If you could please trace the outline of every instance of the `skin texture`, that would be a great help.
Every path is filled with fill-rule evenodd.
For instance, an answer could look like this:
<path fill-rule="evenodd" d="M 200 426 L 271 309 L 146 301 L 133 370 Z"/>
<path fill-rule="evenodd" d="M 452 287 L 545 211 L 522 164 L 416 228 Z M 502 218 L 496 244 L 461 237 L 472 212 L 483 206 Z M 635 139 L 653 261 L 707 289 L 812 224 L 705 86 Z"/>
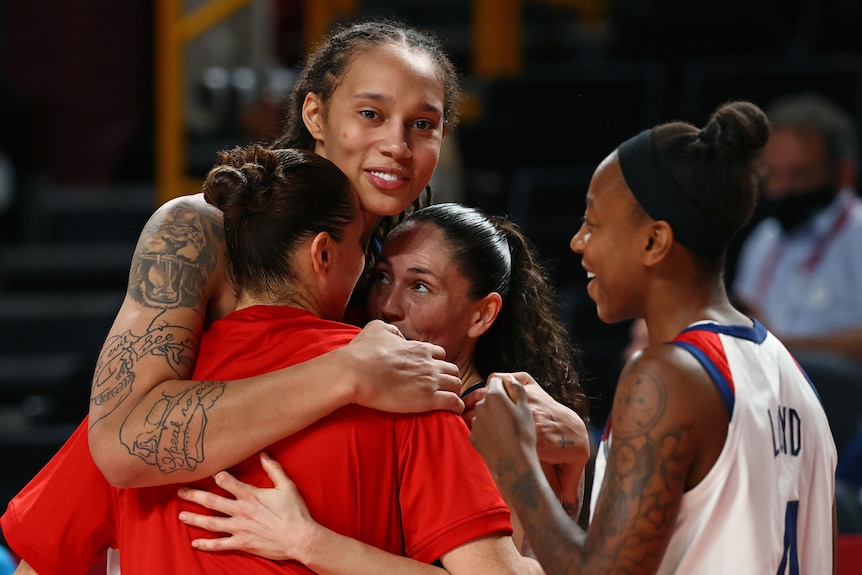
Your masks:
<path fill-rule="evenodd" d="M 320 317 L 342 308 L 363 268 L 364 252 L 359 241 L 362 234 L 362 222 L 358 219 L 345 230 L 344 239 L 339 245 L 334 245 L 328 233 L 322 232 L 312 239 L 305 240 L 295 254 L 291 254 L 289 265 L 295 280 L 289 280 L 273 292 L 290 294 L 284 299 L 279 299 L 278 304 L 302 308 Z M 390 555 L 358 541 L 351 541 L 326 529 L 312 525 L 299 528 L 294 534 L 301 537 L 295 548 L 302 561 L 320 572 L 353 572 L 376 573 L 404 569 L 408 572 L 418 569 L 424 572 L 432 567 L 395 555 Z M 483 568 L 502 573 L 517 573 L 526 570 L 539 571 L 535 562 L 521 557 L 508 534 L 495 534 L 469 541 L 447 552 L 439 558 L 450 573 L 474 573 Z M 262 458 L 262 463 L 276 486 L 274 490 L 261 490 L 249 486 L 245 490 L 253 501 L 256 494 L 262 494 L 261 499 L 271 499 L 282 490 L 295 492 L 296 488 L 284 475 L 283 471 L 270 458 Z M 248 517 L 253 525 L 257 522 L 278 521 L 278 517 L 264 508 L 256 508 L 255 513 Z M 241 301 L 249 305 L 261 304 L 260 298 L 242 290 Z M 278 553 L 278 547 L 262 545 L 254 549 L 271 558 Z M 237 483 L 226 471 L 215 476 L 235 487 Z M 229 518 L 209 517 L 210 522 L 228 522 Z M 309 516 L 304 504 L 299 511 L 299 518 Z M 277 509 L 278 513 L 291 517 L 289 510 Z M 278 530 L 274 528 L 263 531 L 270 536 Z M 285 529 L 282 534 L 290 534 L 291 529 Z"/>
<path fill-rule="evenodd" d="M 212 475 L 350 402 L 392 411 L 409 412 L 436 409 L 462 410 L 456 367 L 443 360 L 443 349 L 419 342 L 407 342 L 391 329 L 373 323 L 349 346 L 298 366 L 238 382 L 189 382 L 203 324 L 228 313 L 235 306 L 235 295 L 224 280 L 226 261 L 220 213 L 198 195 L 173 199 L 154 213 L 142 233 L 133 258 L 128 292 L 98 360 L 90 402 L 90 444 L 95 461 L 111 483 L 122 488 L 180 482 Z M 426 57 L 401 48 L 385 47 L 360 53 L 327 104 L 309 94 L 301 113 L 316 142 L 315 151 L 337 163 L 355 184 L 365 216 L 365 233 L 375 226 L 380 216 L 399 213 L 420 194 L 435 168 L 443 135 L 443 87 Z M 317 380 L 333 382 L 323 395 L 309 391 Z"/>
<path fill-rule="evenodd" d="M 484 573 L 543 573 L 535 561 L 519 555 L 510 536 L 489 536 L 466 543 L 443 555 L 440 560 L 445 570 L 404 557 L 391 554 L 330 531 L 313 520 L 294 484 L 284 473 L 280 465 L 263 452 L 260 461 L 275 487 L 262 489 L 238 481 L 227 471 L 214 476 L 217 484 L 233 495 L 233 499 L 221 497 L 212 493 L 186 488 L 179 490 L 180 497 L 228 515 L 224 517 L 182 512 L 179 517 L 183 522 L 213 531 L 233 534 L 229 537 L 194 540 L 191 545 L 203 551 L 243 550 L 275 560 L 295 559 L 318 573 L 330 575 L 376 573 L 408 574 L 443 573 L 461 574 Z"/>
<path fill-rule="evenodd" d="M 12 575 L 38 575 L 36 571 L 28 564 L 23 560 L 19 562 L 19 563 L 16 569 Z"/>
<path fill-rule="evenodd" d="M 524 388 L 511 376 L 492 380 L 485 400 L 477 406 L 470 438 L 486 461 L 505 499 L 523 521 L 537 557 L 548 573 L 655 573 L 666 549 L 684 492 L 696 486 L 713 466 L 726 437 L 728 418 L 718 393 L 697 361 L 682 349 L 657 344 L 670 339 L 694 320 L 710 319 L 729 324 L 744 324 L 748 319 L 729 304 L 719 276 L 704 284 L 688 254 L 673 241 L 673 233 L 666 223 L 638 216 L 614 152 L 597 168 L 588 191 L 585 221 L 572 241 L 572 249 L 583 256 L 583 265 L 591 278 L 588 293 L 596 301 L 601 319 L 608 322 L 643 316 L 649 327 L 650 345 L 628 362 L 622 373 L 615 394 L 611 424 L 615 438 L 609 450 L 606 474 L 588 534 L 564 515 L 544 477 L 535 450 L 536 439 Z"/>
<path fill-rule="evenodd" d="M 445 131 L 443 119 L 444 99 L 443 88 L 432 64 L 425 55 L 393 46 L 383 46 L 366 52 L 354 61 L 326 109 L 314 94 L 306 98 L 303 115 L 306 125 L 317 141 L 315 152 L 329 159 L 342 169 L 357 189 L 364 210 L 369 216 L 399 214 L 428 184 L 438 161 Z"/>
<path fill-rule="evenodd" d="M 497 317 L 502 299 L 495 291 L 478 299 L 468 296 L 469 284 L 451 259 L 451 248 L 437 226 L 421 222 L 387 240 L 375 269 L 375 279 L 369 293 L 369 313 L 394 324 L 408 337 L 419 338 L 439 344 L 447 350 L 447 359 L 457 361 L 461 373 L 462 391 L 482 378 L 472 361 L 477 339 L 483 335 Z M 222 533 L 231 533 L 229 537 L 196 540 L 193 544 L 200 549 L 209 551 L 239 549 L 274 559 L 295 559 L 319 569 L 321 556 L 329 557 L 329 553 L 317 546 L 318 536 L 328 546 L 336 535 L 314 522 L 297 490 L 275 462 L 264 456 L 261 461 L 274 483 L 274 489 L 262 489 L 237 481 L 228 473 L 217 474 L 216 481 L 236 497 L 236 501 L 189 488 L 180 490 L 181 497 L 201 504 L 228 517 L 217 517 L 184 512 L 180 518 L 186 523 Z M 548 461 L 543 460 L 546 476 L 555 486 L 556 495 L 573 518 L 580 508 L 583 470 L 589 455 L 589 442 L 586 427 L 574 412 L 557 403 L 527 373 L 518 373 L 518 377 L 530 388 L 532 417 L 542 424 L 541 434 L 549 445 L 545 446 Z M 527 549 L 517 519 L 513 515 L 514 539 L 523 554 Z M 389 558 L 381 558 L 373 564 L 379 572 L 390 572 Z M 341 568 L 327 562 L 327 572 L 348 573 L 346 561 Z M 342 550 L 357 547 L 355 540 L 332 545 Z M 454 557 L 441 557 L 444 566 L 453 568 Z M 571 420 L 578 423 L 566 428 L 561 423 Z"/>

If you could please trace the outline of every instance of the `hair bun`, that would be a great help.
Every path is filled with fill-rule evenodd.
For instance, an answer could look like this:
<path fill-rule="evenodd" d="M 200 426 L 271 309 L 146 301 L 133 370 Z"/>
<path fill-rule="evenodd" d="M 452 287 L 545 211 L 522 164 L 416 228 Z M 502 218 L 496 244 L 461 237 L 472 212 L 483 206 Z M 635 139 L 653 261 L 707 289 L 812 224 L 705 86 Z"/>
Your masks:
<path fill-rule="evenodd" d="M 770 132 L 768 119 L 763 111 L 753 103 L 744 101 L 734 101 L 722 105 L 715 111 L 707 124 L 698 134 L 698 139 L 710 145 L 719 156 L 737 158 L 747 158 L 759 152 L 765 145 L 769 137 Z"/>

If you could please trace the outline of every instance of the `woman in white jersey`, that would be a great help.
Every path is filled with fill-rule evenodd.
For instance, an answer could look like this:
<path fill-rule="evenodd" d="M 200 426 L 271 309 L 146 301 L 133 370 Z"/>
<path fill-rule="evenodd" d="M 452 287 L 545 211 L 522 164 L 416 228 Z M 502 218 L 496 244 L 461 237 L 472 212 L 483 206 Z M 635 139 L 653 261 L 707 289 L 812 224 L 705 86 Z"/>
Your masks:
<path fill-rule="evenodd" d="M 762 150 L 769 136 L 769 123 L 761 110 L 749 102 L 731 102 L 718 107 L 703 130 L 684 122 L 667 123 L 643 132 L 621 144 L 596 169 L 587 194 L 585 219 L 571 243 L 589 277 L 588 290 L 602 320 L 608 323 L 643 317 L 648 327 L 649 345 L 629 361 L 620 377 L 609 422 L 597 455 L 590 528 L 586 534 L 560 510 L 541 472 L 534 445 L 533 425 L 522 386 L 511 377 L 493 380 L 485 400 L 477 406 L 471 434 L 506 499 L 518 515 L 540 561 L 547 573 L 678 573 L 765 574 L 832 573 L 834 568 L 834 479 L 836 453 L 829 426 L 815 390 L 784 346 L 756 320 L 738 311 L 729 303 L 722 278 L 726 243 L 751 215 L 765 169 Z"/>

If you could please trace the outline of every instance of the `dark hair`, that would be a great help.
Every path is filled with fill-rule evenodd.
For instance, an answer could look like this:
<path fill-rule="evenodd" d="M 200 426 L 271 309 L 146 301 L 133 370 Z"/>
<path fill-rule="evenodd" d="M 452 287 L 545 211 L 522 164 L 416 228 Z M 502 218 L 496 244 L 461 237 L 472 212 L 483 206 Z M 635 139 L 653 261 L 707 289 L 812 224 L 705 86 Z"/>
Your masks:
<path fill-rule="evenodd" d="M 292 149 L 271 149 L 255 144 L 219 152 L 217 165 L 209 171 L 203 186 L 206 201 L 223 211 L 225 236 L 229 254 L 231 278 L 238 289 L 254 294 L 269 293 L 281 296 L 290 287 L 285 284 L 295 279 L 291 266 L 290 256 L 302 241 L 321 232 L 328 232 L 337 242 L 343 238 L 345 227 L 357 217 L 351 184 L 343 172 L 330 161 L 312 152 Z"/>
<path fill-rule="evenodd" d="M 855 164 L 857 163 L 858 144 L 855 124 L 853 118 L 825 97 L 817 94 L 797 94 L 775 100 L 766 111 L 773 131 L 780 128 L 809 128 L 821 133 L 826 143 L 827 158 L 832 162 L 847 160 Z"/>
<path fill-rule="evenodd" d="M 492 327 L 478 339 L 474 357 L 477 370 L 484 376 L 496 371 L 526 371 L 542 384 L 554 399 L 573 408 L 586 420 L 589 405 L 579 382 L 580 354 L 573 344 L 560 317 L 555 292 L 533 246 L 516 225 L 504 218 L 486 215 L 478 209 L 454 203 L 441 203 L 418 210 L 389 233 L 391 238 L 422 223 L 428 223 L 441 230 L 449 249 L 450 258 L 470 286 L 469 296 L 475 301 L 492 292 L 500 293 L 503 301 L 502 309 Z"/>
<path fill-rule="evenodd" d="M 435 63 L 440 80 L 444 88 L 444 119 L 450 132 L 457 126 L 462 93 L 460 74 L 436 36 L 393 19 L 386 18 L 340 25 L 320 42 L 307 57 L 295 82 L 286 112 L 284 132 L 272 145 L 277 148 L 295 148 L 313 150 L 316 142 L 304 124 L 301 112 L 307 94 L 315 93 L 323 103 L 325 116 L 332 95 L 341 82 L 349 67 L 358 56 L 372 49 L 387 45 L 398 45 L 424 54 Z M 388 230 L 412 211 L 431 203 L 430 184 L 425 191 L 425 197 L 420 196 L 404 214 L 384 218 L 376 235 L 381 239 Z"/>
<path fill-rule="evenodd" d="M 734 101 L 720 105 L 702 129 L 685 122 L 670 122 L 653 128 L 653 146 L 658 160 L 664 164 L 683 193 L 704 212 L 712 215 L 721 226 L 737 231 L 749 220 L 755 208 L 761 183 L 767 174 L 763 149 L 769 137 L 770 127 L 765 113 L 752 102 Z M 697 253 L 703 262 L 716 267 L 723 266 L 724 255 L 723 251 L 718 257 L 709 258 Z"/>

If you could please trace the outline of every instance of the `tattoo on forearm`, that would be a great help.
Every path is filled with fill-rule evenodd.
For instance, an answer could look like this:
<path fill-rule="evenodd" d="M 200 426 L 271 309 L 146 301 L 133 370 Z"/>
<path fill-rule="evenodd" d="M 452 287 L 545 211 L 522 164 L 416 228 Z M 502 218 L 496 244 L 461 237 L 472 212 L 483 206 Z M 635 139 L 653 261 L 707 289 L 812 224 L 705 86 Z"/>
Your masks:
<path fill-rule="evenodd" d="M 207 412 L 223 394 L 226 384 L 222 381 L 203 381 L 186 389 L 175 395 L 165 395 L 150 408 L 146 415 L 144 431 L 128 439 L 125 438 L 125 421 L 121 434 L 121 440 L 131 453 L 138 456 L 147 463 L 158 467 L 161 472 L 165 474 L 180 470 L 194 471 L 200 463 L 204 461 L 204 437 L 207 421 Z"/>
<path fill-rule="evenodd" d="M 198 344 L 197 338 L 194 332 L 184 327 L 170 324 L 159 314 L 149 326 L 144 334 L 138 336 L 129 331 L 109 338 L 104 346 L 96 367 L 90 402 L 101 409 L 101 419 L 113 412 L 131 393 L 135 378 L 137 364 L 147 356 L 160 356 L 179 378 L 188 377 L 194 366 Z M 91 427 L 99 420 L 89 422 Z"/>
<path fill-rule="evenodd" d="M 572 521 L 559 522 L 554 519 L 557 514 L 551 508 L 549 517 L 546 512 L 546 507 L 542 506 L 540 489 L 535 477 L 529 470 L 519 473 L 513 460 L 509 459 L 499 461 L 496 469 L 499 484 L 511 498 L 526 532 L 523 545 L 520 551 L 540 560 L 548 573 L 563 573 L 577 564 L 576 558 L 581 555 L 571 544 L 572 540 L 582 541 L 583 534 L 575 522 L 578 506 L 577 502 L 563 502 L 561 508 Z"/>
<path fill-rule="evenodd" d="M 217 266 L 219 250 L 223 251 L 224 238 L 222 222 L 217 216 L 192 205 L 181 205 L 177 206 L 143 231 L 132 263 L 128 292 L 129 296 L 139 303 L 148 307 L 167 309 L 178 307 L 196 308 L 205 299 L 205 288 L 209 275 Z"/>

